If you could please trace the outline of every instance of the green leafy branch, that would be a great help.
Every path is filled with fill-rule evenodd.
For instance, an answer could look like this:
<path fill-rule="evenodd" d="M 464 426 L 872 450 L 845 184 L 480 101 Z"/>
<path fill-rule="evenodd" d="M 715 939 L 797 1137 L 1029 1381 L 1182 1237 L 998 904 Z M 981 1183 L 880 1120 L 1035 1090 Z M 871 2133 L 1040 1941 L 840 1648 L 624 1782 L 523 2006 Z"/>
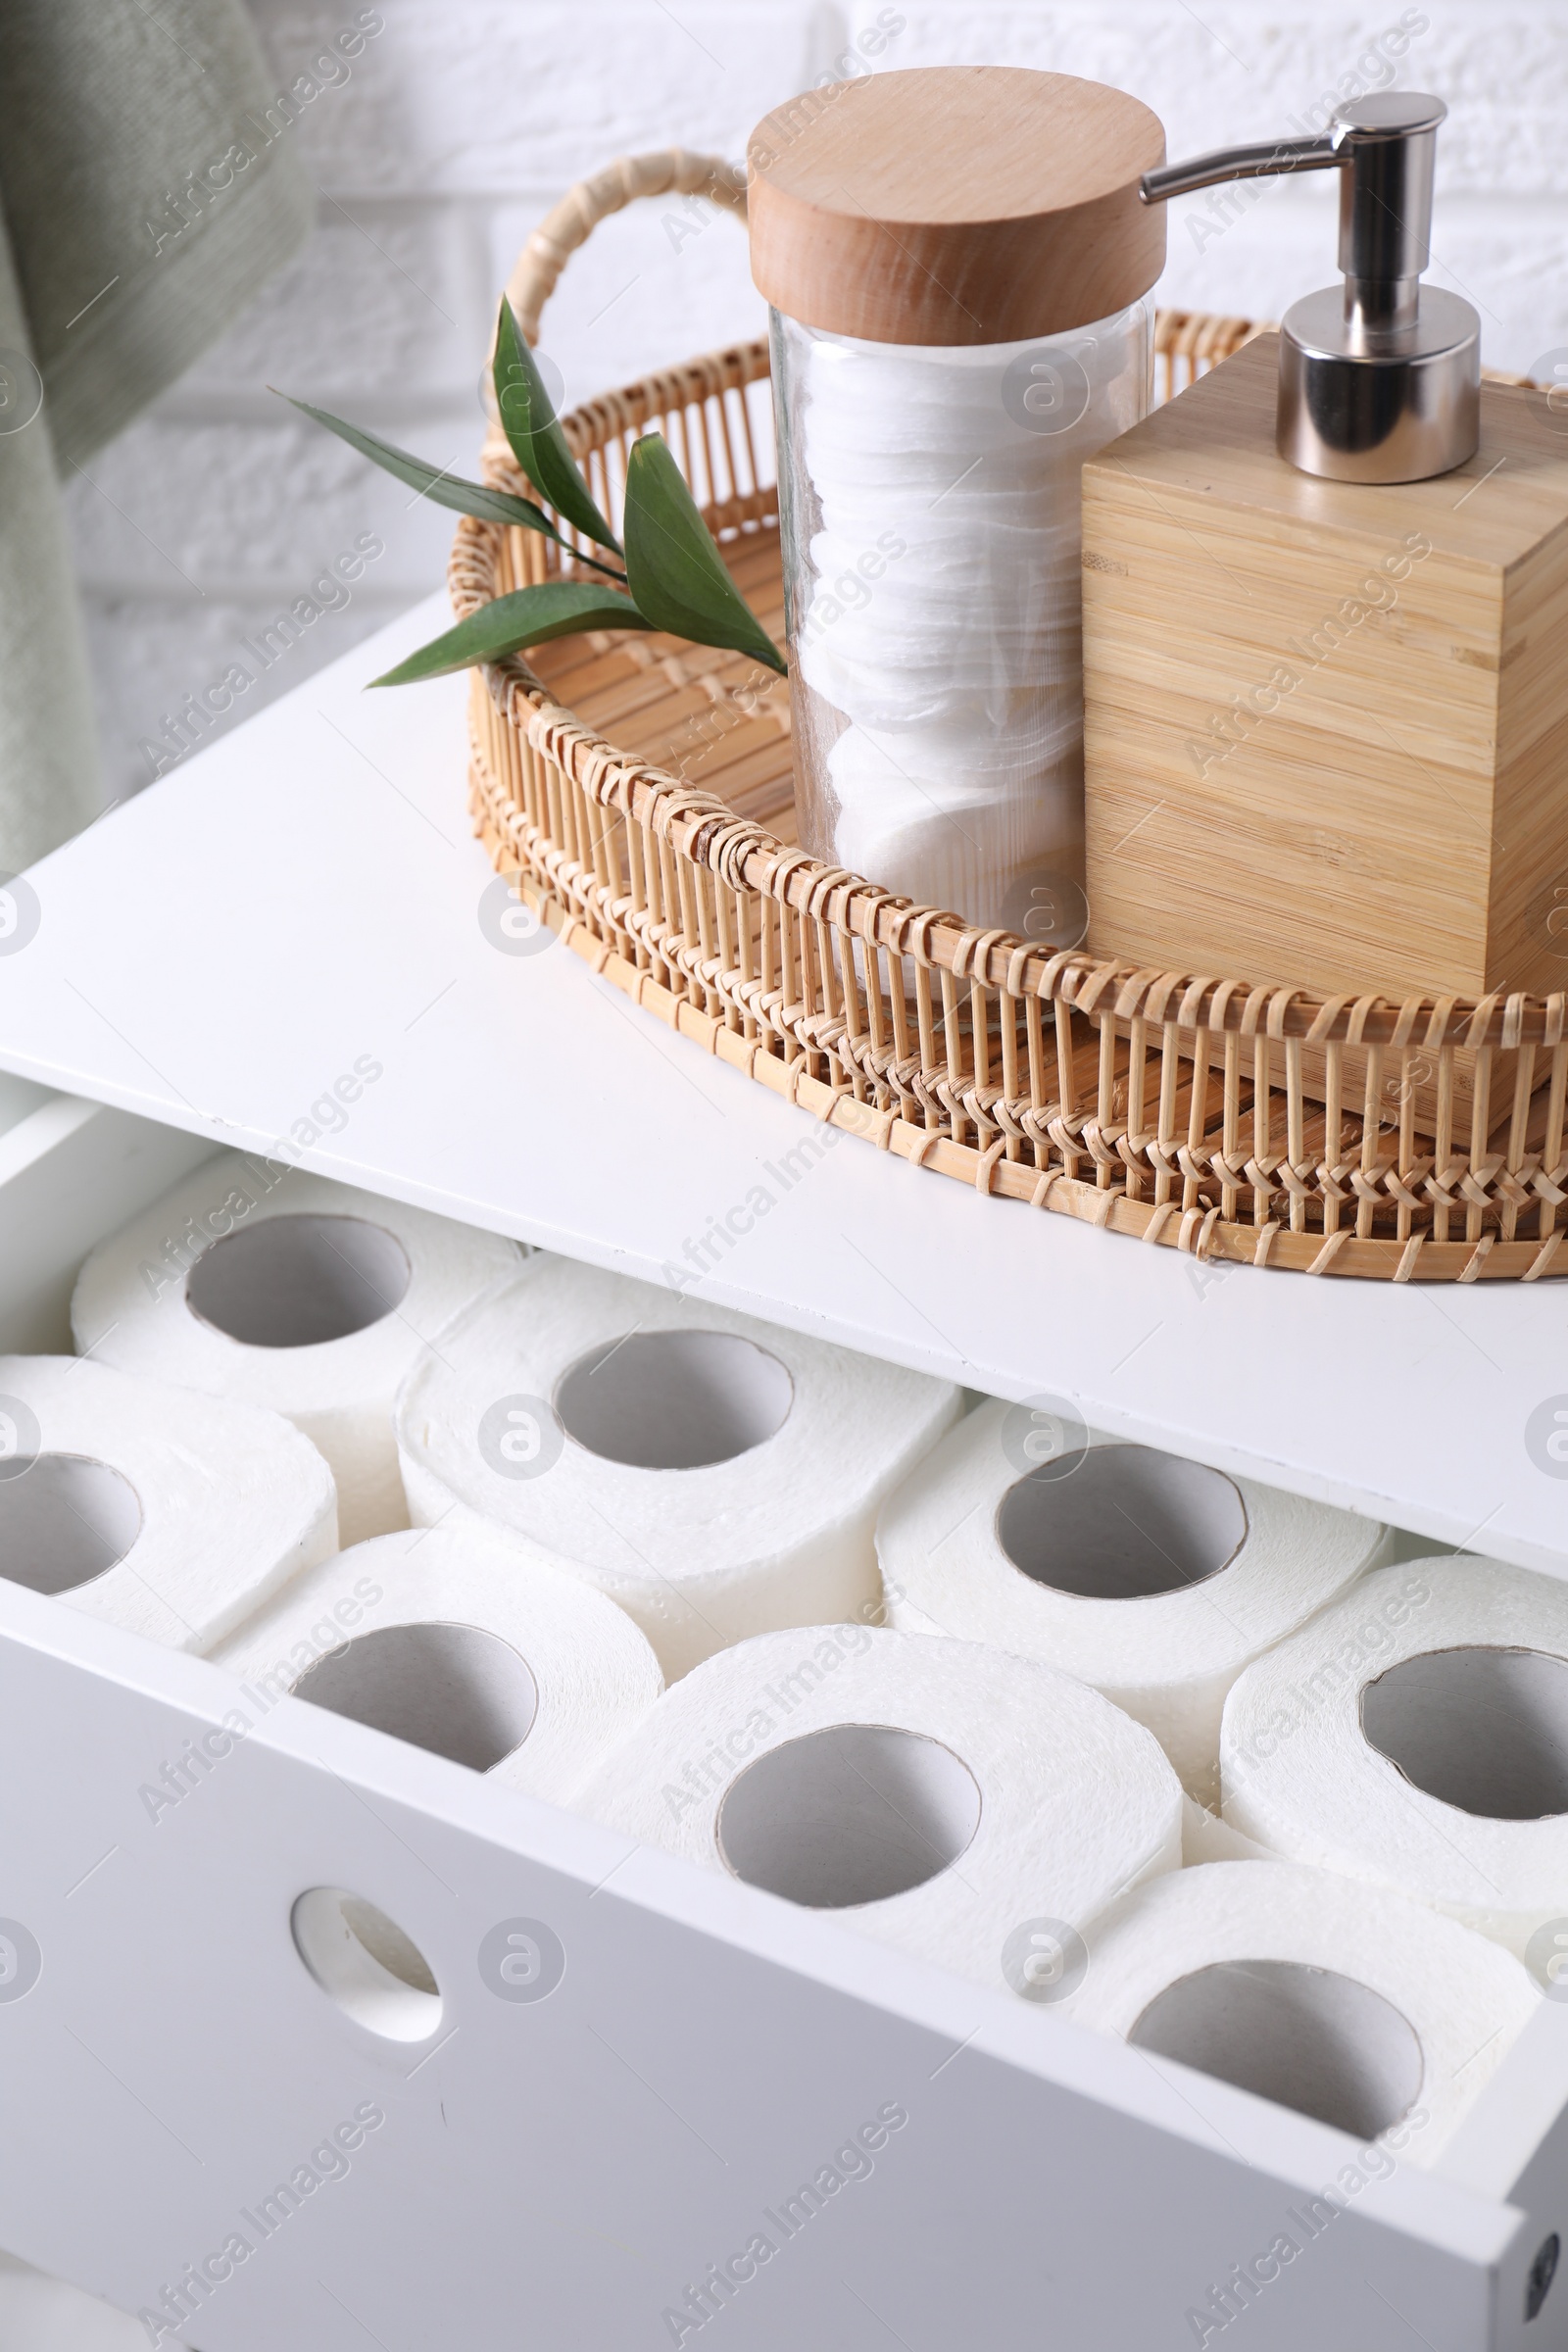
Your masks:
<path fill-rule="evenodd" d="M 664 440 L 654 433 L 633 443 L 627 467 L 623 547 L 600 512 L 557 419 L 539 369 L 509 303 L 502 299 L 492 374 L 500 421 L 523 476 L 560 516 L 598 547 L 622 560 L 624 569 L 572 546 L 541 508 L 528 499 L 464 479 L 307 402 L 290 403 L 399 480 L 440 506 L 488 521 L 534 530 L 565 550 L 575 564 L 602 575 L 599 579 L 557 578 L 498 598 L 372 682 L 378 686 L 411 683 L 494 661 L 563 635 L 602 628 L 663 630 L 691 641 L 744 653 L 783 675 L 785 660 L 741 596 Z"/>

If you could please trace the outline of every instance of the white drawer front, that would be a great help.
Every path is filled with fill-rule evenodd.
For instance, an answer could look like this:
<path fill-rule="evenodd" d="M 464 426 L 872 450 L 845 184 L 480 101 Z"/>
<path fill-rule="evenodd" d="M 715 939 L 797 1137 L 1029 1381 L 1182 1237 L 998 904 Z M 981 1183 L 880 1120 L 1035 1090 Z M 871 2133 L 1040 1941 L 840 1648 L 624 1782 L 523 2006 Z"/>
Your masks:
<path fill-rule="evenodd" d="M 264 1709 L 218 1671 L 0 1584 L 0 1919 L 29 1988 L 0 2002 L 9 2129 L 0 2138 L 0 2243 L 212 2352 L 523 2340 L 608 2352 L 712 2341 L 753 2352 L 1073 2348 L 1132 2352 L 1229 2339 L 1255 2352 L 1568 2346 L 1568 2287 L 1526 2324 L 1527 2274 L 1544 2238 L 1568 2227 L 1568 2009 L 1546 2003 L 1437 2173 L 1348 2180 L 1355 2144 L 1317 2125 L 884 1949 L 738 1883 L 684 1866 L 298 1700 Z M 0 1347 L 60 1348 L 71 1276 L 87 1248 L 211 1146 L 61 1097 L 0 1136 Z M 296 1900 L 314 1887 L 345 1887 L 396 1920 L 428 1961 L 442 2007 L 412 2041 L 370 2030 L 310 1975 L 289 1932 Z M 248 1722 L 199 1747 L 236 1703 Z M 177 1801 L 148 1796 L 174 1764 Z"/>

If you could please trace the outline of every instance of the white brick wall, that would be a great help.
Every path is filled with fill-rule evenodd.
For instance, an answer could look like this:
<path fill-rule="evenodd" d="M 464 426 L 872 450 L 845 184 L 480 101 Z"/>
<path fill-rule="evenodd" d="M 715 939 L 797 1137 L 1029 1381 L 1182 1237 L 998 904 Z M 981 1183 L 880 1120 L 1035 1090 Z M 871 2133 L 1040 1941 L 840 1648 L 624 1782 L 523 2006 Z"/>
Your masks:
<path fill-rule="evenodd" d="M 233 705 L 232 724 L 440 581 L 453 518 L 409 495 L 266 393 L 267 381 L 337 409 L 440 461 L 471 470 L 481 430 L 478 377 L 494 298 L 527 230 L 566 185 L 618 152 L 677 142 L 738 157 L 758 117 L 834 65 L 886 0 L 379 0 L 385 23 L 341 86 L 320 92 L 295 134 L 321 194 L 314 243 L 188 377 L 95 462 L 69 495 L 100 689 L 106 762 L 114 794 L 139 790 L 181 699 L 222 676 L 244 646 L 368 532 L 385 544 L 349 591 L 328 584 L 313 602 L 330 606 Z M 1281 130 L 1328 99 L 1345 74 L 1383 80 L 1378 36 L 1421 20 L 1396 67 L 1399 83 L 1438 89 L 1452 110 L 1442 143 L 1433 280 L 1457 285 L 1482 309 L 1488 364 L 1520 368 L 1568 339 L 1568 9 L 1561 0 L 1436 0 L 1314 6 L 1303 0 L 897 0 L 906 26 L 878 61 L 882 68 L 954 61 L 1018 63 L 1087 74 L 1136 91 L 1164 118 L 1171 153 Z M 697 237 L 671 232 L 671 208 L 653 204 L 607 225 L 570 267 L 543 332 L 570 399 L 760 325 L 740 233 L 717 216 Z M 1174 206 L 1163 300 L 1264 317 L 1333 275 L 1333 188 L 1320 177 L 1278 188 L 1243 207 L 1222 191 Z M 346 0 L 254 0 L 281 89 L 357 12 Z"/>

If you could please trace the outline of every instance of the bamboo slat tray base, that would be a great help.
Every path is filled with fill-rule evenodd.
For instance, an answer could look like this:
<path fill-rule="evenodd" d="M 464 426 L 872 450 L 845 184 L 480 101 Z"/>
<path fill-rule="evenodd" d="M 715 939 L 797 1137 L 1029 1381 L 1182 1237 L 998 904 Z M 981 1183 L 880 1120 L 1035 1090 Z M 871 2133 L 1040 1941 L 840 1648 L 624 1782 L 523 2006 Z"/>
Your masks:
<path fill-rule="evenodd" d="M 978 1190 L 1207 1258 L 1395 1281 L 1524 1279 L 1567 1274 L 1568 1000 L 1328 997 L 1284 983 L 1164 972 L 980 931 L 814 860 L 795 845 L 787 688 L 743 659 L 662 636 L 609 633 L 564 640 L 475 673 L 470 708 L 472 818 L 490 856 L 546 922 L 643 1009 L 814 1116 Z M 776 503 L 768 467 L 765 343 L 711 354 L 592 402 L 562 421 L 603 512 L 617 516 L 629 444 L 650 426 L 664 432 L 749 601 L 777 640 L 785 635 Z M 532 241 L 511 290 L 528 332 L 566 250 L 630 195 L 699 184 L 698 159 L 673 155 L 624 162 L 572 195 Z M 553 571 L 557 551 L 537 536 L 463 519 L 449 578 L 458 615 Z M 1162 313 L 1155 335 L 1159 389 L 1168 394 L 1255 332 L 1247 321 Z M 485 453 L 486 479 L 525 489 L 494 432 Z"/>

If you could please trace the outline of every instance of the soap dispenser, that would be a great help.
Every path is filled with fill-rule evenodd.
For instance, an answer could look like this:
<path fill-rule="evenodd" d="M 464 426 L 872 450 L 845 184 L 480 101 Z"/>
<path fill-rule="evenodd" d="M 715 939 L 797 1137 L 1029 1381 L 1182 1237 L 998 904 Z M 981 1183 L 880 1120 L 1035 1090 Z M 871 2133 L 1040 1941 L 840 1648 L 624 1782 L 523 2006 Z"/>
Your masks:
<path fill-rule="evenodd" d="M 1323 135 L 1237 149 L 1143 173 L 1145 203 L 1228 178 L 1332 168 L 1341 172 L 1340 259 L 1345 285 L 1295 302 L 1277 333 L 1260 334 L 1087 462 L 1083 477 L 1086 869 L 1091 948 L 1148 968 L 1396 1001 L 1564 988 L 1562 943 L 1550 924 L 1568 870 L 1568 445 L 1538 388 L 1481 380 L 1476 312 L 1456 295 L 1424 285 L 1440 99 L 1388 92 L 1344 106 Z"/>

